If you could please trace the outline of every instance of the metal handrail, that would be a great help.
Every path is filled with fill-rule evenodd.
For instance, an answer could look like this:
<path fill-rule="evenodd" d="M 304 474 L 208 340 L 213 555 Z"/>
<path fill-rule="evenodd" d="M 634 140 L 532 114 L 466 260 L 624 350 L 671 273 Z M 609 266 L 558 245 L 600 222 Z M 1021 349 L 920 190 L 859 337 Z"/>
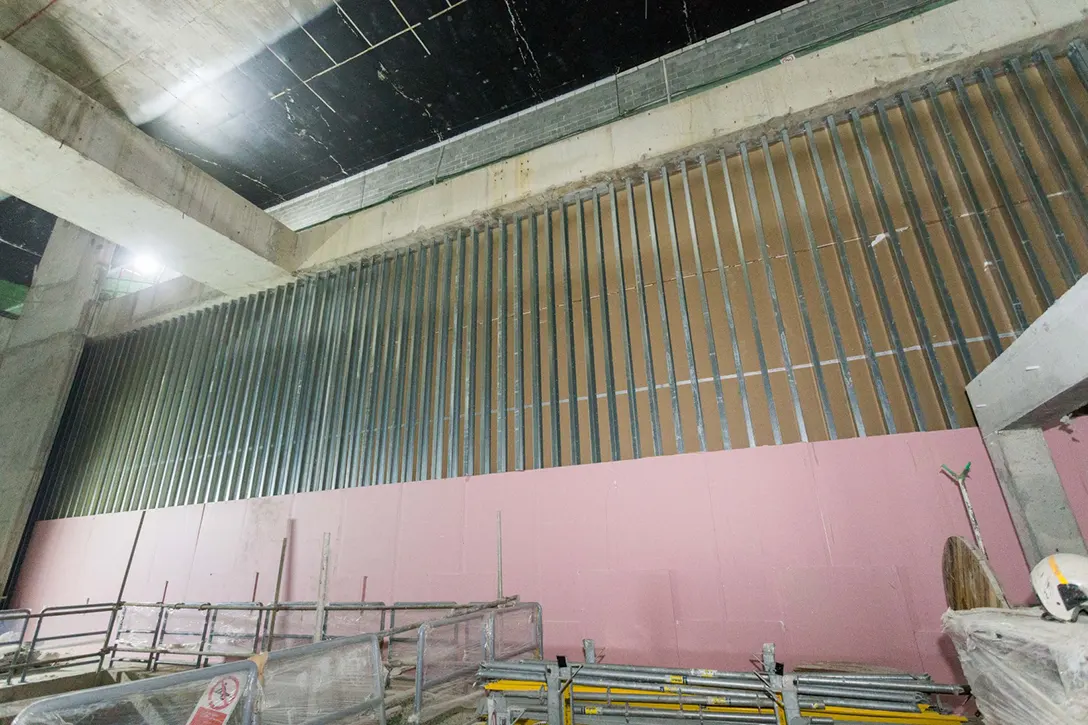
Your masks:
<path fill-rule="evenodd" d="M 490 609 L 427 622 L 419 625 L 417 639 L 417 657 L 413 706 L 413 722 L 419 723 L 423 705 L 423 692 L 429 686 L 436 686 L 465 675 L 475 673 L 478 664 L 466 667 L 430 682 L 424 682 L 425 669 L 424 664 L 426 649 L 427 632 L 438 627 L 456 626 L 460 624 L 479 620 L 481 614 L 485 614 L 487 618 L 483 628 L 482 652 L 484 661 L 494 661 L 495 653 L 495 616 L 499 613 L 506 613 L 518 611 L 533 611 L 535 615 L 535 636 L 539 656 L 543 657 L 542 606 L 538 603 L 520 603 L 512 606 Z"/>
<path fill-rule="evenodd" d="M 30 673 L 56 670 L 98 659 L 100 670 L 118 660 L 146 662 L 148 671 L 156 670 L 162 656 L 194 658 L 193 666 L 201 668 L 209 665 L 209 658 L 236 657 L 246 653 L 213 648 L 210 644 L 218 636 L 212 619 L 222 612 L 254 612 L 258 614 L 253 625 L 253 644 L 249 654 L 272 650 L 276 641 L 309 640 L 313 637 L 280 632 L 270 637 L 268 631 L 269 615 L 273 612 L 316 612 L 317 602 L 296 601 L 270 604 L 259 602 L 176 602 L 104 602 L 44 607 L 38 614 L 26 608 L 0 611 L 0 621 L 19 620 L 23 622 L 11 661 L 6 670 L 9 685 L 18 676 L 23 683 Z M 397 612 L 458 610 L 458 616 L 486 609 L 516 604 L 519 597 L 513 596 L 485 602 L 463 604 L 454 602 L 334 602 L 326 605 L 321 629 L 324 638 L 330 612 L 380 612 L 377 636 L 387 649 L 392 636 L 417 629 L 422 625 L 418 622 L 397 627 L 386 626 L 387 616 L 391 624 Z M 42 629 L 45 619 L 110 613 L 110 625 L 105 629 L 93 629 L 43 636 Z M 88 652 L 52 657 L 35 661 L 34 656 L 43 652 L 42 644 L 85 639 L 100 636 L 102 645 Z M 206 613 L 202 632 L 169 632 L 169 613 L 176 611 L 202 611 Z M 158 612 L 154 628 L 124 629 L 125 608 L 145 608 Z M 182 651 L 162 646 L 164 636 L 187 636 L 198 638 L 196 650 Z M 116 641 L 119 635 L 133 632 L 151 635 L 151 647 L 127 646 Z M 36 620 L 28 648 L 26 636 L 31 620 Z M 142 655 L 139 659 L 118 657 L 126 655 Z"/>

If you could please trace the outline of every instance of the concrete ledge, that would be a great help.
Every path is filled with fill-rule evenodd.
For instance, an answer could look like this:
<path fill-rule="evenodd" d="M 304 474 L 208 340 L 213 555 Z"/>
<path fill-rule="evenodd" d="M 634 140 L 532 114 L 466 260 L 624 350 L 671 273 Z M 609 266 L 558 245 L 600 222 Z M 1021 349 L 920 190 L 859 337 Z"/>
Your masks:
<path fill-rule="evenodd" d="M 1085 353 L 1085 345 L 1088 340 L 1088 277 L 1084 277 L 1068 290 L 995 360 L 966 386 L 979 427 L 985 436 L 1005 429 L 1048 427 L 1054 425 L 1060 417 L 1088 403 L 1088 357 Z"/>
<path fill-rule="evenodd" d="M 514 212 L 558 198 L 566 192 L 627 172 L 659 166 L 662 162 L 703 149 L 713 149 L 850 106 L 864 104 L 889 93 L 968 70 L 1000 58 L 1067 41 L 1085 32 L 1088 0 L 958 0 L 912 18 L 657 109 L 589 131 L 301 232 L 294 269 L 314 270 L 393 246 L 403 245 L 494 214 Z"/>
<path fill-rule="evenodd" d="M 154 285 L 138 292 L 102 302 L 97 307 L 89 338 L 109 337 L 165 320 L 180 314 L 194 311 L 226 299 L 225 294 L 186 277 L 179 277 Z"/>

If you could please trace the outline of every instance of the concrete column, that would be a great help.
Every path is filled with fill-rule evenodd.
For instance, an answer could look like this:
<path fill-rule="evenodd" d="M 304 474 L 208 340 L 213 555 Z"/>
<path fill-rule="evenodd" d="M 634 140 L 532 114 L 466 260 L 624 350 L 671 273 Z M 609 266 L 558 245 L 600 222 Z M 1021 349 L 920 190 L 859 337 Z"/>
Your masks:
<path fill-rule="evenodd" d="M 106 241 L 63 220 L 58 221 L 37 270 L 21 316 L 12 329 L 7 345 L 0 354 L 0 537 L 0 592 L 4 589 L 30 513 L 92 319 L 95 301 L 107 268 L 112 246 Z"/>
<path fill-rule="evenodd" d="M 1012 518 L 1013 523 L 1029 566 L 1033 566 L 1050 554 L 1058 552 L 1088 555 L 1083 536 L 1079 529 L 1041 429 L 1031 428 L 999 431 L 985 437 L 985 442 Z"/>
<path fill-rule="evenodd" d="M 16 321 L 12 319 L 4 317 L 0 317 L 0 353 L 2 353 L 6 346 L 8 340 L 14 327 Z"/>
<path fill-rule="evenodd" d="M 1088 334 L 1088 277 L 1083 278 L 1069 289 L 966 387 L 1029 567 L 1054 552 L 1087 554 L 1085 544 L 1041 430 L 1057 424 L 1061 417 L 1088 403 L 1088 356 L 1083 353 Z"/>

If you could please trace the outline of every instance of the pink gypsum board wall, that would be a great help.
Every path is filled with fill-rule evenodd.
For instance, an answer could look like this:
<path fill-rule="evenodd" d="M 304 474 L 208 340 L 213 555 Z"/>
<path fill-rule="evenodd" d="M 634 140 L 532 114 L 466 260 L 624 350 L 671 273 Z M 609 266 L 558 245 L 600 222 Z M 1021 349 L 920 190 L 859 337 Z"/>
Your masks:
<path fill-rule="evenodd" d="M 272 601 L 281 538 L 290 535 L 283 599 L 306 600 L 315 597 L 323 532 L 333 534 L 329 595 L 333 601 L 359 600 L 366 576 L 368 600 L 485 600 L 495 593 L 495 511 L 503 511 L 504 592 L 543 603 L 547 652 L 578 655 L 582 637 L 593 637 L 610 661 L 745 670 L 763 642 L 774 641 L 784 661 L 851 660 L 929 672 L 944 681 L 959 676 L 951 646 L 940 634 L 940 616 L 945 608 L 940 571 L 942 545 L 948 535 L 971 536 L 956 486 L 938 472 L 942 463 L 957 468 L 974 461 L 968 485 L 994 569 L 1014 604 L 1030 599 L 1027 568 L 977 429 L 962 429 L 705 453 L 149 510 L 124 598 L 130 601 L 158 601 L 168 581 L 166 601 L 247 601 L 259 571 L 258 600 Z M 16 607 L 32 607 L 114 599 L 140 513 L 130 512 L 38 522 L 18 586 Z M 1087 425 L 1046 434 L 1079 522 L 1088 525 Z"/>

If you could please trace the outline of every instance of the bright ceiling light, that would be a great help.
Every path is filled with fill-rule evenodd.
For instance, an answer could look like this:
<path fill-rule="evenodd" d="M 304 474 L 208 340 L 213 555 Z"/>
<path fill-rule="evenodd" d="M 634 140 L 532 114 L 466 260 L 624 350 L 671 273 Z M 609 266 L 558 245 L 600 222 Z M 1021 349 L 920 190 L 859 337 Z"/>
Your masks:
<path fill-rule="evenodd" d="M 164 269 L 163 265 L 153 258 L 146 255 L 139 255 L 134 258 L 132 265 L 133 270 L 142 276 L 147 277 L 157 277 Z"/>

